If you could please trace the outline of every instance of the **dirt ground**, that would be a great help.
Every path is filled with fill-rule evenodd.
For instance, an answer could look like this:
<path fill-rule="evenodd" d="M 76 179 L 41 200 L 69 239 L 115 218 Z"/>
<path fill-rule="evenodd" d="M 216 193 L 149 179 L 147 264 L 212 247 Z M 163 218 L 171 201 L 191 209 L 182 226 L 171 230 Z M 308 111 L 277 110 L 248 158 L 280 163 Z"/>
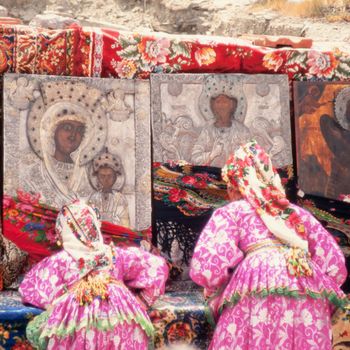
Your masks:
<path fill-rule="evenodd" d="M 42 23 L 54 23 L 53 26 L 57 25 L 53 16 L 58 15 L 78 21 L 82 25 L 105 27 L 111 27 L 119 30 L 144 31 L 157 31 L 170 33 L 220 35 L 234 37 L 244 34 L 258 34 L 303 36 L 313 38 L 316 48 L 331 49 L 336 47 L 350 53 L 350 23 L 344 21 L 331 23 L 324 19 L 317 19 L 293 17 L 287 17 L 275 11 L 264 9 L 259 9 L 253 6 L 254 0 L 245 0 L 2 0 L 1 4 L 8 10 L 9 15 L 21 18 L 24 23 L 31 23 L 35 25 Z M 40 14 L 45 16 L 37 18 Z"/>

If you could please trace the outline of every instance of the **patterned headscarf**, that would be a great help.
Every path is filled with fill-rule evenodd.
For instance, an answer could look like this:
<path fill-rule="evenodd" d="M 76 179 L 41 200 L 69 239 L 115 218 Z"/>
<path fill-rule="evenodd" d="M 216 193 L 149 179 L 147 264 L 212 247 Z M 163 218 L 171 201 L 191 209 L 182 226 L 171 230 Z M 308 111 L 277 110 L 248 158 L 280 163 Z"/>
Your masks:
<path fill-rule="evenodd" d="M 306 234 L 305 227 L 296 211 L 291 207 L 281 183 L 281 179 L 273 166 L 270 158 L 266 152 L 254 140 L 242 146 L 230 157 L 222 170 L 223 179 L 227 182 L 237 187 L 245 199 L 249 202 L 259 215 L 270 232 L 277 238 L 292 248 L 300 248 L 308 252 L 308 243 L 305 238 Z"/>
<path fill-rule="evenodd" d="M 62 242 L 64 250 L 68 252 L 77 262 L 82 276 L 86 275 L 94 269 L 106 267 L 110 264 L 112 257 L 111 248 L 103 243 L 103 237 L 100 228 L 101 223 L 98 218 L 97 212 L 91 207 L 79 200 L 76 200 L 70 204 L 63 206 L 57 218 L 56 225 L 56 231 Z"/>

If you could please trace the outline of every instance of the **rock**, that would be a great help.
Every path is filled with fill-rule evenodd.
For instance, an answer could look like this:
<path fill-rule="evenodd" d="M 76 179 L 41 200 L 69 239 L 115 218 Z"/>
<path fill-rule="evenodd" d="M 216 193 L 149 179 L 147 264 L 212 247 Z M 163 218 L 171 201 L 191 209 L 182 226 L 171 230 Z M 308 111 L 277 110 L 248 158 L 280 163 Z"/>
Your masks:
<path fill-rule="evenodd" d="M 0 17 L 7 17 L 8 15 L 8 9 L 5 7 L 0 5 Z"/>
<path fill-rule="evenodd" d="M 214 33 L 216 35 L 223 35 L 228 36 L 235 37 L 241 34 L 265 34 L 267 28 L 269 24 L 268 20 L 262 17 L 257 17 L 253 15 L 248 15 L 242 14 L 238 17 L 234 15 L 228 18 L 223 19 L 220 23 L 220 14 L 216 14 L 214 22 L 219 22 L 220 24 L 215 28 Z"/>
<path fill-rule="evenodd" d="M 151 1 L 147 0 L 119 0 L 118 2 L 120 7 L 125 10 L 129 10 L 133 8 L 137 7 L 140 5 L 145 6 Z"/>
<path fill-rule="evenodd" d="M 188 33 L 186 34 L 206 33 L 211 29 L 211 20 L 213 10 L 212 5 L 209 0 L 162 0 L 156 2 L 151 9 L 151 14 L 158 20 L 153 24 L 154 30 L 172 33 Z"/>
<path fill-rule="evenodd" d="M 23 8 L 20 8 L 18 12 L 17 17 L 21 17 L 23 20 L 23 21 L 28 23 L 30 21 L 35 17 L 37 13 L 36 9 L 32 8 L 27 8 L 23 10 Z"/>
<path fill-rule="evenodd" d="M 44 11 L 43 14 L 53 14 L 65 17 L 74 17 L 73 15 L 73 11 L 72 11 L 61 5 L 57 5 L 53 7 Z"/>
<path fill-rule="evenodd" d="M 52 13 L 48 13 L 44 14 L 41 14 L 37 15 L 30 21 L 29 25 L 31 26 L 47 28 L 52 29 L 63 29 L 69 27 L 72 23 L 80 24 L 79 21 L 69 17 L 66 17 Z"/>
<path fill-rule="evenodd" d="M 265 33 L 267 35 L 277 35 L 296 36 L 304 36 L 305 34 L 304 24 L 293 24 L 295 23 L 289 21 L 285 21 L 284 23 L 278 23 L 270 22 L 270 23 Z"/>
<path fill-rule="evenodd" d="M 119 31 L 129 31 L 127 30 L 131 29 L 124 25 L 118 24 L 113 23 L 104 21 L 88 19 L 82 19 L 81 18 L 80 23 L 82 26 L 94 27 L 103 28 L 108 28 L 113 29 Z"/>

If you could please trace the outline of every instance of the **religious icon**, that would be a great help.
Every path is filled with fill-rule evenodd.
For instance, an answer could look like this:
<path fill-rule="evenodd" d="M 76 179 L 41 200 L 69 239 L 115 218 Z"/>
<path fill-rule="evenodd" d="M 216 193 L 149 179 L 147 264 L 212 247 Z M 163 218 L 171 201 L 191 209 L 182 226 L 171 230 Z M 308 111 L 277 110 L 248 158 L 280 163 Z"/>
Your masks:
<path fill-rule="evenodd" d="M 241 144 L 254 137 L 270 154 L 276 167 L 292 164 L 290 125 L 288 80 L 286 76 L 278 75 L 211 74 L 180 74 L 174 75 L 158 74 L 151 76 L 153 143 L 154 160 L 158 161 L 177 160 L 181 159 L 193 164 L 222 167 L 229 155 Z"/>
<path fill-rule="evenodd" d="M 342 197 L 350 194 L 350 151 L 350 84 L 341 82 L 294 82 L 295 102 L 295 115 L 297 162 L 298 179 L 300 188 L 306 193 L 334 199 L 342 199 Z"/>
<path fill-rule="evenodd" d="M 145 181 L 150 175 L 150 151 L 149 108 L 149 87 L 147 82 L 135 81 L 120 81 L 113 79 L 94 79 L 6 74 L 4 84 L 5 101 L 4 106 L 4 133 L 5 137 L 4 178 L 4 192 L 12 195 L 19 188 L 40 194 L 42 202 L 58 208 L 75 198 L 93 200 L 103 215 L 103 220 L 135 228 L 147 228 L 151 223 L 151 194 L 150 181 Z M 142 213 L 136 218 L 136 212 Z M 137 191 L 138 186 L 144 190 Z M 135 135 L 140 130 L 140 136 Z M 102 163 L 100 157 L 105 157 Z"/>

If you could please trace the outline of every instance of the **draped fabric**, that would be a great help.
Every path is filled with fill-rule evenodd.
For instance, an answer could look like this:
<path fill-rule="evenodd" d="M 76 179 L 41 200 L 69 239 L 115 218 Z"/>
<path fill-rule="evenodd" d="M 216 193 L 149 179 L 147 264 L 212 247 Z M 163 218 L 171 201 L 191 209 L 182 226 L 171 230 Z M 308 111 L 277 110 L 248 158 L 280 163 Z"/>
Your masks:
<path fill-rule="evenodd" d="M 95 77 L 146 78 L 152 73 L 173 73 L 180 72 L 197 73 L 226 72 L 255 73 L 277 73 L 288 74 L 289 78 L 294 80 L 311 79 L 348 79 L 350 75 L 350 56 L 339 50 L 327 51 L 284 48 L 272 49 L 255 46 L 246 41 L 239 39 L 199 36 L 166 35 L 162 33 L 142 34 L 116 31 L 111 29 L 85 28 L 73 24 L 69 29 L 52 30 L 19 25 L 0 25 L 0 73 L 10 72 L 34 74 L 42 74 Z"/>
<path fill-rule="evenodd" d="M 3 202 L 3 235 L 12 241 L 22 250 L 28 253 L 29 257 L 29 262 L 31 265 L 52 254 L 61 248 L 56 243 L 57 239 L 57 235 L 55 231 L 55 224 L 58 211 L 56 208 L 46 206 L 45 204 L 39 202 L 39 196 L 31 194 L 18 190 L 16 197 L 4 195 Z M 105 243 L 114 243 L 119 246 L 138 246 L 142 240 L 151 241 L 151 230 L 137 231 L 107 222 L 102 222 L 101 228 Z"/>

